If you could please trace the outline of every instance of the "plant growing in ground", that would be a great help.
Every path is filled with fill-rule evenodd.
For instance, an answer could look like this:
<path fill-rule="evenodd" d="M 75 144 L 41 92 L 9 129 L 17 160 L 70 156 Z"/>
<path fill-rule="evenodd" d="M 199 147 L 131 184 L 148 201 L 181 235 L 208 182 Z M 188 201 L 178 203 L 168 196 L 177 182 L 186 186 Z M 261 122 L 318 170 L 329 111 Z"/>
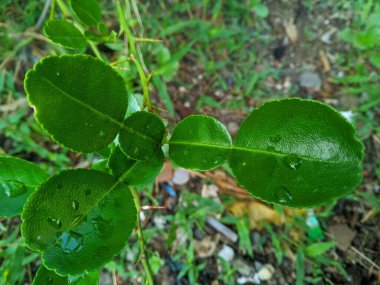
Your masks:
<path fill-rule="evenodd" d="M 211 170 L 227 162 L 239 183 L 252 195 L 268 202 L 293 207 L 309 207 L 322 204 L 344 196 L 355 190 L 362 178 L 363 145 L 356 139 L 354 128 L 334 109 L 319 102 L 297 98 L 271 101 L 254 110 L 243 122 L 234 141 L 222 123 L 210 116 L 192 115 L 177 124 L 170 135 L 149 96 L 149 76 L 145 72 L 135 44 L 139 39 L 134 37 L 125 18 L 126 9 L 116 0 L 116 5 L 121 26 L 121 33 L 109 32 L 101 19 L 101 9 L 95 0 L 71 1 L 68 8 L 63 1 L 56 0 L 65 15 L 74 17 L 74 21 L 54 20 L 54 0 L 50 19 L 44 27 L 45 36 L 61 47 L 73 49 L 75 54 L 54 55 L 45 57 L 26 73 L 25 89 L 36 120 L 55 142 L 68 149 L 80 153 L 98 153 L 107 158 L 107 165 L 92 169 L 67 169 L 50 177 L 35 164 L 9 156 L 0 156 L 0 215 L 13 216 L 21 214 L 22 222 L 21 228 L 23 240 L 29 249 L 40 253 L 43 263 L 35 277 L 34 284 L 92 284 L 98 277 L 98 270 L 122 249 L 136 225 L 141 251 L 141 258 L 146 274 L 146 282 L 153 285 L 153 278 L 146 251 L 138 213 L 141 207 L 137 186 L 153 181 L 160 171 L 165 158 L 162 148 L 167 145 L 169 158 L 180 167 L 201 171 Z M 123 78 L 114 68 L 118 63 L 109 64 L 97 48 L 97 42 L 108 43 L 117 41 L 123 33 L 130 50 L 128 60 L 135 64 L 143 92 L 143 107 L 137 104 L 135 96 L 128 91 Z M 82 53 L 89 46 L 97 58 Z"/>

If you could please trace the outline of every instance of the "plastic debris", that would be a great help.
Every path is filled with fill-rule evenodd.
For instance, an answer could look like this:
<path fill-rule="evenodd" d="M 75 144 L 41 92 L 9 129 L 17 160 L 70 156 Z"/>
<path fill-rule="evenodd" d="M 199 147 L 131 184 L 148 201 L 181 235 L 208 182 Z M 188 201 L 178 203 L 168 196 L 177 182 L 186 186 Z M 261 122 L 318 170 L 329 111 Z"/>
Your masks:
<path fill-rule="evenodd" d="M 310 238 L 310 239 L 314 241 L 324 238 L 323 232 L 320 226 L 317 218 L 314 213 L 313 209 L 310 209 L 308 212 L 306 220 L 306 223 L 308 227 L 308 235 Z"/>
<path fill-rule="evenodd" d="M 186 184 L 189 180 L 190 179 L 190 175 L 188 171 L 182 168 L 179 168 L 174 171 L 174 175 L 172 179 L 172 182 L 177 185 L 182 185 Z"/>
<path fill-rule="evenodd" d="M 211 217 L 207 217 L 206 222 L 214 229 L 222 234 L 233 242 L 236 242 L 238 239 L 238 235 L 229 228 L 223 224 L 221 223 L 216 219 Z"/>
<path fill-rule="evenodd" d="M 170 195 L 168 196 L 175 197 L 177 196 L 176 192 L 171 186 L 171 184 L 170 186 L 169 184 L 165 186 L 165 191 Z"/>
<path fill-rule="evenodd" d="M 355 114 L 350 110 L 346 111 L 342 111 L 340 112 L 342 116 L 346 118 L 346 120 L 347 120 L 351 123 L 353 122 L 353 118 Z"/>

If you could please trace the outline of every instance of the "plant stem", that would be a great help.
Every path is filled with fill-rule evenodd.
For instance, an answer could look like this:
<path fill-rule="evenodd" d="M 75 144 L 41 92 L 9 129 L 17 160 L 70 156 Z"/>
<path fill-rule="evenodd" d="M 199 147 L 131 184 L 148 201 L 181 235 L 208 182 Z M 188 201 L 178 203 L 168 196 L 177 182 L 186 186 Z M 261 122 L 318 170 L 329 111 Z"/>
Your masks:
<path fill-rule="evenodd" d="M 52 0 L 50 12 L 50 20 L 54 19 L 54 15 L 55 11 L 56 0 Z"/>
<path fill-rule="evenodd" d="M 140 217 L 141 205 L 139 195 L 135 187 L 130 187 L 134 200 L 135 206 L 137 210 L 137 231 L 138 239 L 140 247 L 141 255 L 141 260 L 144 267 L 144 269 L 146 273 L 146 278 L 147 280 L 149 285 L 154 285 L 153 275 L 152 272 L 150 265 L 148 256 L 145 247 L 145 243 L 143 235 Z"/>
<path fill-rule="evenodd" d="M 138 61 L 135 42 L 135 38 L 132 33 L 128 26 L 127 21 L 126 23 L 124 12 L 119 0 L 116 0 L 116 3 L 118 15 L 121 27 L 127 38 L 131 52 L 131 58 L 132 60 L 135 64 L 140 77 L 144 100 L 144 104 L 150 111 L 154 108 L 153 107 L 150 97 L 149 91 L 147 85 L 148 83 L 146 75 L 139 60 Z"/>

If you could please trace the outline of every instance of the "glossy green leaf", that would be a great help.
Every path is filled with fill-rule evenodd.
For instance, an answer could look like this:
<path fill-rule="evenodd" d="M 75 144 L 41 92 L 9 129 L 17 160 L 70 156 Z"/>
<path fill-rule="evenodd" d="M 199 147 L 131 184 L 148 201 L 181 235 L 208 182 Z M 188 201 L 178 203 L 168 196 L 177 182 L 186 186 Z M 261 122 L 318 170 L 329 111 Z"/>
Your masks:
<path fill-rule="evenodd" d="M 64 171 L 50 178 L 35 191 L 29 198 L 22 213 L 22 234 L 25 243 L 29 248 L 40 252 L 44 263 L 47 268 L 54 270 L 61 275 L 75 275 L 94 270 L 111 260 L 113 256 L 121 250 L 130 237 L 136 221 L 136 211 L 130 189 L 114 177 L 95 170 L 78 169 Z"/>
<path fill-rule="evenodd" d="M 86 48 L 87 44 L 85 37 L 82 34 L 74 25 L 70 23 L 65 20 L 50 20 L 46 22 L 44 28 L 44 32 L 47 37 L 52 41 L 57 44 L 61 45 L 63 47 L 75 49 L 82 49 Z"/>
<path fill-rule="evenodd" d="M 161 119 L 157 116 L 148 112 L 141 111 L 134 113 L 125 119 L 124 126 L 119 135 L 119 142 L 121 150 L 129 157 L 136 160 L 148 160 L 160 148 L 165 132 L 165 127 Z"/>
<path fill-rule="evenodd" d="M 80 278 L 74 278 L 70 276 L 69 277 L 69 284 L 74 285 L 99 285 L 99 272 L 98 270 L 96 271 L 91 272 L 79 277 Z M 75 280 L 72 280 L 73 279 Z"/>
<path fill-rule="evenodd" d="M 252 112 L 241 125 L 233 145 L 230 155 L 229 164 L 239 183 L 253 195 L 268 202 L 281 204 L 294 207 L 308 207 L 324 203 L 351 193 L 360 183 L 362 179 L 362 163 L 364 151 L 363 145 L 355 136 L 355 131 L 351 124 L 332 108 L 326 105 L 316 101 L 296 99 L 286 99 L 277 101 L 270 101 Z"/>
<path fill-rule="evenodd" d="M 91 272 L 78 277 L 66 276 L 64 277 L 59 275 L 55 272 L 47 269 L 44 265 L 41 265 L 38 270 L 35 277 L 34 277 L 32 285 L 44 285 L 48 284 L 57 285 L 98 285 L 99 283 L 99 271 Z"/>
<path fill-rule="evenodd" d="M 57 274 L 53 271 L 47 269 L 45 266 L 41 265 L 38 270 L 35 277 L 34 277 L 32 285 L 44 285 L 48 284 L 59 285 L 68 285 L 68 277 L 63 277 Z"/>
<path fill-rule="evenodd" d="M 129 158 L 121 151 L 120 147 L 116 147 L 109 158 L 108 164 L 112 171 L 114 175 L 121 178 L 125 184 L 129 185 L 133 185 L 137 186 L 146 185 L 154 181 L 155 177 L 159 174 L 164 162 L 164 156 L 162 150 L 158 149 L 156 153 L 151 156 L 149 160 L 134 160 Z"/>
<path fill-rule="evenodd" d="M 82 22 L 87 25 L 91 26 L 95 26 L 100 22 L 101 18 L 101 8 L 97 0 L 70 0 L 70 4 L 75 14 L 79 19 Z"/>
<path fill-rule="evenodd" d="M 35 117 L 37 121 L 51 136 L 58 143 L 74 151 L 81 152 L 92 152 L 104 147 L 113 141 L 122 126 L 122 122 L 128 105 L 127 93 L 122 77 L 108 65 L 93 57 L 85 55 L 64 55 L 46 57 L 35 65 L 33 69 L 28 71 L 25 81 L 25 87 L 30 105 L 35 109 Z"/>
<path fill-rule="evenodd" d="M 378 54 L 374 54 L 370 56 L 369 55 L 369 59 L 372 64 L 378 68 L 380 68 L 380 53 L 376 53 Z"/>
<path fill-rule="evenodd" d="M 141 107 L 140 107 L 138 99 L 132 93 L 128 92 L 128 106 L 127 111 L 125 117 L 127 117 L 131 115 L 136 112 L 141 111 Z"/>
<path fill-rule="evenodd" d="M 231 144 L 231 137 L 224 125 L 212 117 L 201 115 L 192 115 L 181 121 L 175 128 L 169 143 L 169 156 L 178 165 L 185 168 L 204 171 L 213 169 L 223 164 L 228 157 Z"/>
<path fill-rule="evenodd" d="M 305 248 L 304 253 L 309 257 L 314 257 L 319 256 L 325 253 L 331 249 L 331 248 L 335 247 L 336 243 L 337 242 L 321 242 L 319 243 L 315 243 Z"/>
<path fill-rule="evenodd" d="M 0 216 L 12 217 L 20 214 L 28 196 L 33 192 L 35 188 L 39 186 L 48 176 L 46 172 L 33 163 L 18 158 L 7 156 L 0 156 Z"/>

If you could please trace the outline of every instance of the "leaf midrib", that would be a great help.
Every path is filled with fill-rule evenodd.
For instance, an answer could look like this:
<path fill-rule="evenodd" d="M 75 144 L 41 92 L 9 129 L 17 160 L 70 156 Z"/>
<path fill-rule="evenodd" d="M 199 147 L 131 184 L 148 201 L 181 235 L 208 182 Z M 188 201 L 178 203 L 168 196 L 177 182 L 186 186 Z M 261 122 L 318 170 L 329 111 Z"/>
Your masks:
<path fill-rule="evenodd" d="M 175 141 L 173 142 L 169 142 L 169 145 L 182 145 L 195 146 L 209 148 L 228 150 L 235 150 L 248 152 L 253 153 L 263 154 L 275 156 L 282 158 L 293 154 L 288 153 L 284 153 L 264 150 L 258 149 L 245 148 L 233 145 L 229 146 L 217 145 L 216 144 L 198 143 L 183 141 Z M 352 163 L 357 161 L 345 160 L 338 161 L 332 160 L 324 160 L 312 157 L 297 155 L 300 158 L 306 160 L 325 163 L 339 164 L 340 163 Z"/>
<path fill-rule="evenodd" d="M 116 120 L 108 115 L 103 113 L 82 101 L 76 98 L 65 91 L 51 81 L 45 77 L 41 76 L 41 78 L 51 86 L 58 91 L 67 98 L 84 107 L 101 117 L 104 118 L 117 125 L 122 129 L 124 129 L 143 138 L 154 142 L 159 144 L 160 142 L 146 135 L 126 126 L 122 123 Z"/>

